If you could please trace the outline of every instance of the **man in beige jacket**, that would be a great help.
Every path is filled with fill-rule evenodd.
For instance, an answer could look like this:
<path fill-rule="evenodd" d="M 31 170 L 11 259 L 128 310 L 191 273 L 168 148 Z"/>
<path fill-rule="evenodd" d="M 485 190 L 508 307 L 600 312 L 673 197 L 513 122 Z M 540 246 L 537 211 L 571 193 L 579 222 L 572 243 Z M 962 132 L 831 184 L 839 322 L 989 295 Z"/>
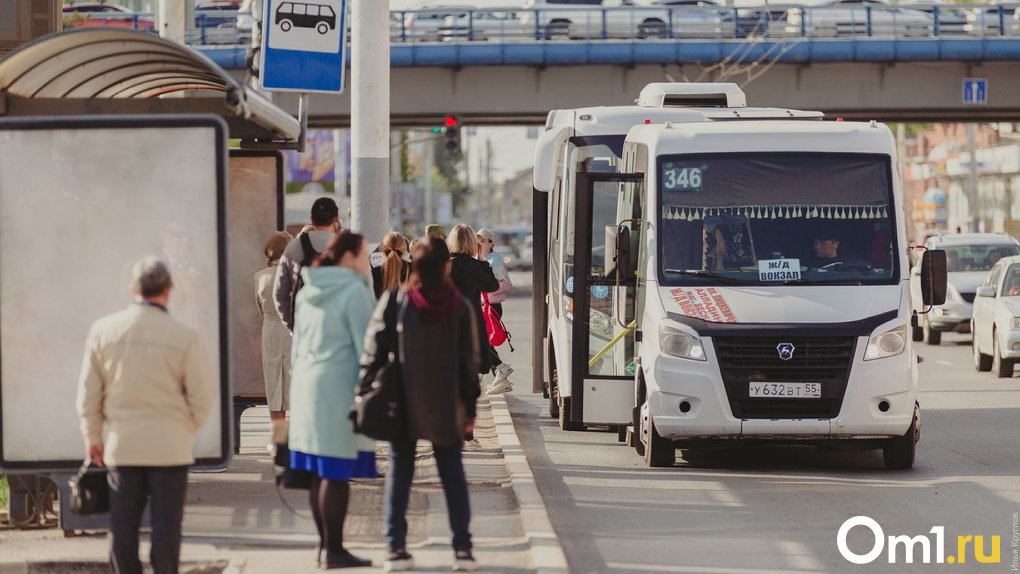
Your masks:
<path fill-rule="evenodd" d="M 197 332 L 167 314 L 172 282 L 168 266 L 153 256 L 137 263 L 132 270 L 131 291 L 136 300 L 129 308 L 95 321 L 88 336 L 78 391 L 77 406 L 89 456 L 95 464 L 108 466 L 111 491 L 111 563 L 116 574 L 142 574 L 138 551 L 138 531 L 146 501 L 150 499 L 152 528 L 150 560 L 155 574 L 177 573 L 188 466 L 194 463 L 192 441 L 209 413 L 217 387 L 204 346 Z"/>

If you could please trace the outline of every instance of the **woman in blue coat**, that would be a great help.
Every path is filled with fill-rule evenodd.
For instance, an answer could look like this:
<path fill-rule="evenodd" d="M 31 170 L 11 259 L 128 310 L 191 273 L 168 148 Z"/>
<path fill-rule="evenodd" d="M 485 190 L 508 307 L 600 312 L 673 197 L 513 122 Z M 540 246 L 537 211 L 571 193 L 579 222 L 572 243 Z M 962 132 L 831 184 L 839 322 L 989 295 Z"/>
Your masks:
<path fill-rule="evenodd" d="M 297 295 L 292 353 L 291 407 L 289 437 L 292 468 L 310 471 L 313 476 L 309 493 L 309 500 L 320 538 L 320 551 L 325 548 L 327 554 L 321 564 L 324 568 L 369 567 L 372 562 L 358 558 L 343 548 L 342 536 L 350 492 L 349 479 L 355 477 L 376 477 L 374 440 L 353 433 L 348 418 L 359 379 L 359 358 L 363 350 L 364 336 L 375 302 L 370 285 L 370 266 L 368 253 L 362 235 L 345 232 L 335 236 L 310 267 L 302 270 L 304 285 Z"/>

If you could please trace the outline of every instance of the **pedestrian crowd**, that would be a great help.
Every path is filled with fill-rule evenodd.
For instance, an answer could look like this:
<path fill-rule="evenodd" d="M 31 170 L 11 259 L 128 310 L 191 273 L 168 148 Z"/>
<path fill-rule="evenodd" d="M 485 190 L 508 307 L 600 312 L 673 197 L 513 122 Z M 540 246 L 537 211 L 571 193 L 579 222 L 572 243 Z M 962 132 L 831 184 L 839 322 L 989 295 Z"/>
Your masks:
<path fill-rule="evenodd" d="M 448 234 L 441 225 L 428 225 L 422 238 L 411 240 L 394 230 L 370 245 L 364 236 L 343 230 L 335 201 L 321 197 L 312 206 L 310 222 L 296 238 L 281 230 L 271 233 L 263 246 L 266 266 L 254 274 L 255 301 L 262 318 L 261 347 L 267 402 L 286 486 L 306 488 L 319 539 L 316 563 L 323 569 L 371 566 L 371 562 L 349 553 L 342 539 L 352 479 L 377 477 L 375 440 L 356 432 L 347 414 L 384 378 L 399 381 L 398 432 L 390 433 L 384 509 L 389 550 L 382 567 L 387 571 L 406 571 L 415 566 L 407 547 L 407 512 L 418 440 L 430 441 L 447 502 L 456 572 L 478 569 L 472 553 L 468 488 L 461 455 L 465 440 L 472 440 L 482 375 L 492 373 L 489 395 L 512 391 L 511 368 L 495 350 L 506 337 L 501 308 L 512 285 L 501 258 L 494 253 L 494 232 L 458 223 Z M 146 501 L 150 502 L 152 533 L 151 565 L 156 574 L 177 573 L 188 466 L 194 463 L 191 444 L 213 406 L 216 383 L 199 333 L 168 312 L 173 284 L 172 268 L 158 258 L 147 258 L 133 266 L 131 288 L 134 304 L 95 323 L 88 336 L 78 394 L 78 409 L 89 462 L 109 469 L 111 520 L 111 565 L 117 574 L 140 574 L 138 531 Z"/>

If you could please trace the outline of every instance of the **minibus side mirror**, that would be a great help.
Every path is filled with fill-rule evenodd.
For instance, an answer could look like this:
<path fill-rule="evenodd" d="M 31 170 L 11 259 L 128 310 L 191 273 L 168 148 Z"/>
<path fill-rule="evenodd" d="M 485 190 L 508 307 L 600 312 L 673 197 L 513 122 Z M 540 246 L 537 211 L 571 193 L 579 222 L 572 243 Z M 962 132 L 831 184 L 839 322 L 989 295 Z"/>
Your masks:
<path fill-rule="evenodd" d="M 624 225 L 613 225 L 605 227 L 605 259 L 604 266 L 606 278 L 613 277 L 617 284 L 626 282 L 632 274 L 630 265 L 631 255 L 630 229 Z"/>
<path fill-rule="evenodd" d="M 947 294 L 947 256 L 945 250 L 926 250 L 922 256 L 920 277 L 922 298 L 924 306 L 940 305 L 945 303 Z"/>
<path fill-rule="evenodd" d="M 976 296 L 981 297 L 996 297 L 996 291 L 995 287 L 991 286 L 979 286 L 976 291 Z"/>

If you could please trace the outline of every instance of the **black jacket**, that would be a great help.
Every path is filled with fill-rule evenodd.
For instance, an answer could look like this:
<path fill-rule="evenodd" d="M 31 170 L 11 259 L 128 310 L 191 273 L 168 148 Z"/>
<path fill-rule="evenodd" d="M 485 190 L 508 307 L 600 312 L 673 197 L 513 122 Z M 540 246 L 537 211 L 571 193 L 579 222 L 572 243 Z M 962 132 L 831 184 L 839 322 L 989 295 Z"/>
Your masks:
<path fill-rule="evenodd" d="M 452 258 L 451 278 L 456 286 L 473 307 L 480 327 L 479 332 L 479 348 L 483 350 L 479 368 L 479 373 L 487 373 L 491 368 L 491 354 L 488 350 L 489 344 L 481 309 L 481 292 L 493 292 L 499 289 L 499 283 L 495 276 L 491 267 L 487 262 L 476 259 L 464 254 L 454 254 Z"/>
<path fill-rule="evenodd" d="M 417 310 L 409 301 L 401 319 L 399 315 L 399 302 L 406 298 L 403 288 L 394 288 L 384 294 L 370 321 L 366 335 L 364 354 L 361 360 L 361 381 L 374 377 L 376 372 L 387 363 L 390 352 L 397 346 L 405 392 L 405 414 L 407 418 L 407 440 L 424 439 L 440 445 L 452 446 L 463 442 L 465 417 L 476 417 L 476 404 L 481 391 L 477 374 L 480 355 L 477 334 L 479 327 L 466 300 L 452 315 L 440 321 L 424 322 Z M 397 312 L 386 313 L 386 307 L 397 306 Z M 402 319 L 399 337 L 396 323 Z M 397 318 L 387 322 L 386 316 Z"/>

